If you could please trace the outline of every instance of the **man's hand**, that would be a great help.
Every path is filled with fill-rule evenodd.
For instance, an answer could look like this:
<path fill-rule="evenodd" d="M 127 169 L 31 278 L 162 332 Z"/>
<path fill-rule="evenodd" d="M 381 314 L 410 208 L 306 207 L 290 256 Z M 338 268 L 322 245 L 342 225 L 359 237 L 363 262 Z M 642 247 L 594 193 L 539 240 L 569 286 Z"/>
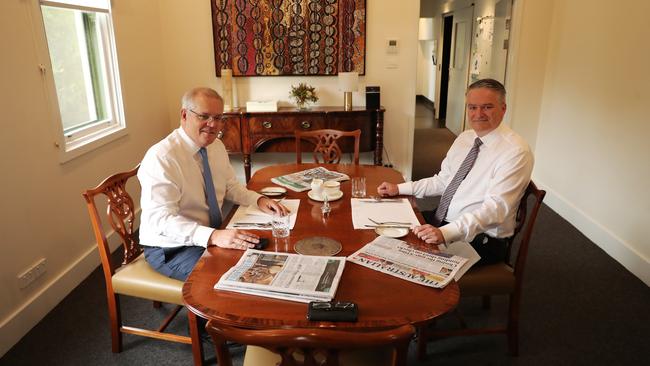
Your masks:
<path fill-rule="evenodd" d="M 396 184 L 385 182 L 383 182 L 383 183 L 379 185 L 377 189 L 377 193 L 381 196 L 395 196 L 399 194 L 398 186 Z"/>
<path fill-rule="evenodd" d="M 248 231 L 233 229 L 227 229 L 223 230 L 214 230 L 209 239 L 209 245 L 215 245 L 223 248 L 227 248 L 243 250 L 254 247 L 259 241 L 259 236 L 256 235 Z"/>
<path fill-rule="evenodd" d="M 429 244 L 434 244 L 439 246 L 440 245 L 445 244 L 445 240 L 440 229 L 428 224 L 417 226 L 413 229 L 413 233 L 419 238 Z"/>
<path fill-rule="evenodd" d="M 290 213 L 288 209 L 283 205 L 276 201 L 267 197 L 262 196 L 258 199 L 257 204 L 260 209 L 264 212 L 269 214 L 276 215 L 284 216 Z"/>

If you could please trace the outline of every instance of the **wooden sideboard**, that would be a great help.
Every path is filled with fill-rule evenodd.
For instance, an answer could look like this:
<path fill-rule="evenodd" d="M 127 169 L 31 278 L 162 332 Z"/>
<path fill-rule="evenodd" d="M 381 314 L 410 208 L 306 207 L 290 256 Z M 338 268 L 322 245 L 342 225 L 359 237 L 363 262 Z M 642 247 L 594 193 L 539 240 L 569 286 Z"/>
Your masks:
<path fill-rule="evenodd" d="M 360 151 L 374 151 L 374 165 L 382 165 L 384 108 L 368 110 L 363 107 L 354 108 L 350 111 L 346 111 L 341 107 L 328 107 L 324 106 L 303 110 L 298 110 L 294 108 L 281 108 L 276 112 L 247 112 L 243 107 L 224 114 L 228 118 L 221 138 L 229 153 L 234 154 L 239 153 L 243 154 L 246 182 L 251 178 L 251 154 L 257 152 L 295 152 L 295 147 L 294 131 L 299 130 L 309 131 L 328 128 L 349 131 L 361 129 Z M 344 152 L 349 152 L 353 150 L 353 143 L 345 141 L 339 144 Z M 312 151 L 308 144 L 303 144 L 304 151 Z"/>

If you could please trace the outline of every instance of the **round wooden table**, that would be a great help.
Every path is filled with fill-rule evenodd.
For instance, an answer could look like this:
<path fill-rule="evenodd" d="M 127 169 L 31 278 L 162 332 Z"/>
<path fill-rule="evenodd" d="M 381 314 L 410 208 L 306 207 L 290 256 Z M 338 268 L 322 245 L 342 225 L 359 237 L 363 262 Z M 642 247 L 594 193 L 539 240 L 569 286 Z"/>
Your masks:
<path fill-rule="evenodd" d="M 326 327 L 365 330 L 375 330 L 410 324 L 417 326 L 422 325 L 447 312 L 457 305 L 459 297 L 459 286 L 453 281 L 443 289 L 436 289 L 412 283 L 347 261 L 336 295 L 335 300 L 357 302 L 359 310 L 357 322 L 315 322 L 306 320 L 307 304 L 216 290 L 212 289 L 221 276 L 237 262 L 243 252 L 211 246 L 207 249 L 183 287 L 183 298 L 189 310 L 208 320 L 214 319 L 236 327 L 255 329 L 263 329 L 285 327 Z M 306 192 L 288 192 L 287 197 L 301 199 L 296 225 L 287 239 L 273 240 L 270 231 L 256 231 L 260 236 L 270 238 L 270 243 L 266 250 L 294 253 L 293 246 L 300 239 L 315 236 L 325 236 L 341 242 L 344 249 L 336 256 L 348 256 L 372 240 L 377 236 L 373 230 L 354 230 L 352 224 L 350 199 L 351 181 L 341 183 L 343 198 L 330 203 L 332 210 L 328 218 L 323 218 L 320 210 L 322 203 L 309 199 Z M 341 172 L 351 176 L 365 176 L 368 194 L 376 193 L 377 186 L 384 181 L 396 183 L 403 182 L 401 174 L 393 169 L 377 166 L 342 164 L 326 165 L 327 169 Z M 270 178 L 315 167 L 317 164 L 287 164 L 268 167 L 257 171 L 248 183 L 249 189 L 256 190 L 273 185 Z M 403 240 L 421 246 L 422 242 L 410 232 Z M 412 204 L 420 222 L 424 222 L 412 199 Z"/>

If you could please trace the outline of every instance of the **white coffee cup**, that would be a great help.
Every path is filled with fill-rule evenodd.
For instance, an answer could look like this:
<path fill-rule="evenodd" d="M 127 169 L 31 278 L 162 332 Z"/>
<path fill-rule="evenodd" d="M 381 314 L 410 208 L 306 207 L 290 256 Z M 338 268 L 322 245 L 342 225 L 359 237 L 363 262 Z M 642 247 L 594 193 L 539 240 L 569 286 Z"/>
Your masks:
<path fill-rule="evenodd" d="M 340 182 L 330 180 L 323 183 L 323 193 L 329 197 L 327 198 L 331 198 L 336 197 L 340 194 Z"/>
<path fill-rule="evenodd" d="M 323 187 L 324 181 L 321 179 L 313 179 L 311 183 L 311 189 L 313 193 L 316 197 L 321 197 L 323 192 Z"/>

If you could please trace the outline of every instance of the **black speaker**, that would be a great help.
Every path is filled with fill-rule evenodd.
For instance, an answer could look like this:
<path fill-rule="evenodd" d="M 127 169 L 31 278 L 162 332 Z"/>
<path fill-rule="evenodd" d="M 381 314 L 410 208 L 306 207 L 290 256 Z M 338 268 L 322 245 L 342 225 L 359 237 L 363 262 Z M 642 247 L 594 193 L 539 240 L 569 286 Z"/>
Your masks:
<path fill-rule="evenodd" d="M 366 86 L 366 109 L 371 110 L 376 110 L 380 108 L 380 87 L 378 86 Z"/>

